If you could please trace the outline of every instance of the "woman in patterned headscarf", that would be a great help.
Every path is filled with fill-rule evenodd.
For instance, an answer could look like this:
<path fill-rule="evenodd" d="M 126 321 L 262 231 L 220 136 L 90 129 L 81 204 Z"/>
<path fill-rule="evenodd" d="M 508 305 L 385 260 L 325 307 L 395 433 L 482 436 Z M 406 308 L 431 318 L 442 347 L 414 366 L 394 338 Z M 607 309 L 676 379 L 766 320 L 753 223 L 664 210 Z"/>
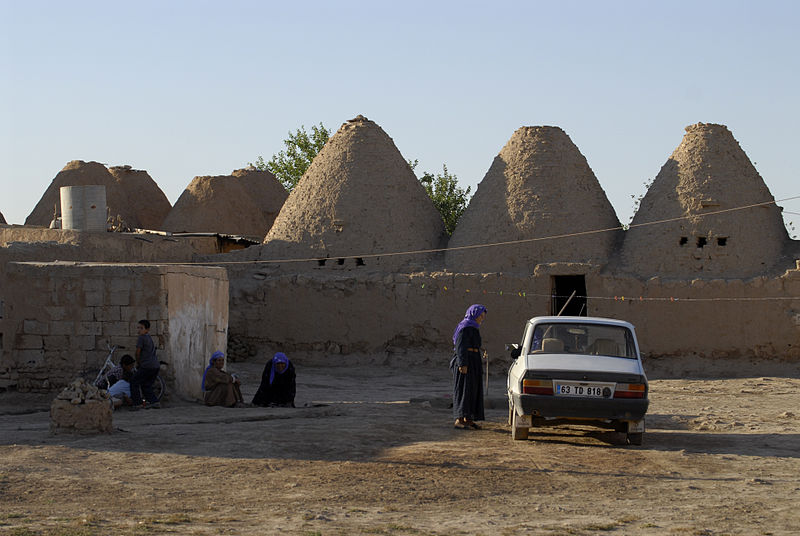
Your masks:
<path fill-rule="evenodd" d="M 267 406 L 294 407 L 294 400 L 296 392 L 296 376 L 294 366 L 285 354 L 278 352 L 267 363 L 262 374 L 261 384 L 252 401 L 252 405 Z"/>
<path fill-rule="evenodd" d="M 464 429 L 480 429 L 475 420 L 484 420 L 483 389 L 483 370 L 480 350 L 482 341 L 479 329 L 485 317 L 487 310 L 485 306 L 478 304 L 474 304 L 468 308 L 463 320 L 458 324 L 453 335 L 454 355 L 450 363 L 454 381 L 453 394 L 453 414 L 455 418 L 454 427 Z"/>

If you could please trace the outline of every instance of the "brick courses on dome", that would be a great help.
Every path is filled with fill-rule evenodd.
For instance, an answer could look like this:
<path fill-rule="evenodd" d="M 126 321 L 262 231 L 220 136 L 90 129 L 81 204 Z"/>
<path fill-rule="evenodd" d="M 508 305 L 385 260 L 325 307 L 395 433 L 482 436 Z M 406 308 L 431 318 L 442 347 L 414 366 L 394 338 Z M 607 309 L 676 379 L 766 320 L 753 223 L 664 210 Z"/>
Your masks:
<path fill-rule="evenodd" d="M 775 200 L 763 180 L 728 128 L 723 125 L 698 123 L 687 127 L 681 143 L 663 166 L 645 195 L 625 237 L 622 253 L 623 268 L 637 275 L 679 277 L 723 276 L 727 278 L 747 277 L 764 274 L 779 261 L 789 241 L 780 208 L 773 204 L 718 214 L 711 213 Z M 638 226 L 645 223 L 682 217 L 681 220 L 654 225 Z"/>
<path fill-rule="evenodd" d="M 25 221 L 26 225 L 48 226 L 53 218 L 55 206 L 60 215 L 60 187 L 67 186 L 104 185 L 106 189 L 106 203 L 111 217 L 119 215 L 127 226 L 134 228 L 149 228 L 152 223 L 160 224 L 159 215 L 169 209 L 169 202 L 165 195 L 149 175 L 145 171 L 131 170 L 129 166 L 117 167 L 113 173 L 102 164 L 94 161 L 87 162 L 75 160 L 68 163 L 55 177 L 36 206 Z"/>
<path fill-rule="evenodd" d="M 286 197 L 286 191 L 270 173 L 248 172 L 237 170 L 231 176 L 198 176 L 193 179 L 176 202 L 163 224 L 164 230 L 174 232 L 194 232 L 231 234 L 263 239 L 272 222 L 268 220 L 268 215 L 277 213 Z M 278 188 L 267 185 L 271 180 Z"/>
<path fill-rule="evenodd" d="M 266 226 L 260 237 L 264 237 L 273 224 L 288 196 L 288 192 L 272 173 L 251 168 L 233 170 L 232 176 L 238 179 L 245 190 L 262 213 Z"/>
<path fill-rule="evenodd" d="M 446 232 L 440 215 L 406 161 L 387 134 L 375 123 L 359 115 L 342 125 L 318 154 L 288 198 L 261 247 L 260 259 L 302 258 L 332 258 L 325 263 L 329 267 L 337 264 L 340 257 L 442 248 L 446 242 Z M 399 255 L 345 260 L 342 264 L 384 269 L 423 269 L 430 266 L 431 255 Z M 302 263 L 306 266 L 320 267 L 317 263 Z M 292 263 L 292 269 L 299 269 L 301 263 Z"/>
<path fill-rule="evenodd" d="M 161 189 L 146 171 L 133 169 L 129 165 L 123 166 L 113 166 L 108 168 L 110 173 L 123 185 L 131 201 L 136 207 L 136 220 L 129 223 L 130 227 L 155 230 L 159 230 L 163 221 L 172 208 L 168 199 Z M 112 212 L 112 217 L 117 213 Z"/>
<path fill-rule="evenodd" d="M 448 248 L 560 235 L 592 230 L 616 228 L 620 225 L 614 210 L 584 157 L 562 129 L 550 126 L 520 127 L 499 153 L 484 177 L 449 242 Z M 576 237 L 537 241 L 498 247 L 448 250 L 445 261 L 448 270 L 459 272 L 502 272 L 532 273 L 536 264 L 556 262 L 584 262 L 605 265 L 612 254 L 620 232 L 616 231 Z"/>

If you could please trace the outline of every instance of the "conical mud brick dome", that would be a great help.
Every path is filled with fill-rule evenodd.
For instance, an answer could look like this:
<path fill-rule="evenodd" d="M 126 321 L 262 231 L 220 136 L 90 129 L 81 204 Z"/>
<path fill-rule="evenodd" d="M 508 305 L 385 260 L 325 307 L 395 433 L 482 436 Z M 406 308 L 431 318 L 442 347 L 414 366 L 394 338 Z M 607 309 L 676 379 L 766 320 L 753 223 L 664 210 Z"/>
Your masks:
<path fill-rule="evenodd" d="M 564 131 L 556 126 L 520 127 L 494 160 L 458 224 L 449 243 L 445 263 L 449 270 L 460 272 L 515 272 L 531 274 L 537 264 L 557 262 L 580 262 L 606 264 L 617 240 L 617 232 L 605 232 L 572 237 L 540 240 L 510 245 L 458 250 L 452 248 L 474 245 L 549 237 L 619 227 L 618 218 L 585 158 Z"/>
<path fill-rule="evenodd" d="M 260 209 L 238 179 L 232 176 L 199 176 L 194 178 L 181 195 L 162 224 L 163 230 L 174 232 L 196 232 L 241 235 L 261 240 L 268 229 L 268 225 Z"/>
<path fill-rule="evenodd" d="M 7 223 L 2 213 L 0 211 L 0 224 L 5 224 Z"/>
<path fill-rule="evenodd" d="M 370 257 L 342 259 L 350 256 L 392 253 L 442 248 L 446 240 L 446 231 L 441 217 L 411 169 L 388 135 L 375 123 L 359 115 L 342 125 L 318 154 L 287 200 L 265 240 L 261 253 L 261 259 L 302 258 L 331 258 L 328 262 L 313 263 L 319 268 L 356 265 L 382 269 L 423 269 L 432 261 L 430 255 L 423 254 Z"/>
<path fill-rule="evenodd" d="M 237 178 L 245 191 L 260 210 L 266 226 L 260 236 L 264 237 L 273 224 L 288 196 L 288 192 L 271 172 L 247 168 L 233 171 L 232 176 Z"/>
<path fill-rule="evenodd" d="M 762 274 L 778 261 L 788 240 L 788 235 L 781 216 L 781 209 L 773 203 L 730 212 L 726 210 L 774 201 L 773 197 L 762 179 L 727 127 L 723 125 L 698 123 L 687 127 L 683 140 L 664 165 L 645 195 L 625 237 L 622 259 L 626 270 L 647 277 L 658 275 L 680 277 L 722 276 L 739 278 Z M 663 220 L 674 220 L 650 225 L 642 225 Z"/>
<path fill-rule="evenodd" d="M 162 190 L 146 171 L 133 169 L 129 165 L 109 167 L 109 171 L 122 185 L 135 212 L 135 220 L 125 222 L 131 227 L 154 230 L 159 230 L 164 219 L 171 209 L 171 204 Z M 113 211 L 112 217 L 116 215 Z"/>
<path fill-rule="evenodd" d="M 104 185 L 106 190 L 106 203 L 109 214 L 113 217 L 119 216 L 126 226 L 133 228 L 147 227 L 154 222 L 169 204 L 167 198 L 146 172 L 131 170 L 128 165 L 116 169 L 116 175 L 112 174 L 103 164 L 93 161 L 87 162 L 76 160 L 68 163 L 55 177 L 34 209 L 25 221 L 26 225 L 48 226 L 54 217 L 54 206 L 60 215 L 60 187 L 66 186 Z"/>

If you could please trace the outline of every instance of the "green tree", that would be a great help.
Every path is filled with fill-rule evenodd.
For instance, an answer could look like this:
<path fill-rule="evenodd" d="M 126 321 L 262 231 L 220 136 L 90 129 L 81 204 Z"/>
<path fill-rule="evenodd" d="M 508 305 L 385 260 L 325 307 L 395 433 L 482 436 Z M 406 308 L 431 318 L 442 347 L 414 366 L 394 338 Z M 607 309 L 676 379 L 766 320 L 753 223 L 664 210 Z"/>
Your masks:
<path fill-rule="evenodd" d="M 459 188 L 456 175 L 449 173 L 445 163 L 443 166 L 443 171 L 435 175 L 426 171 L 419 180 L 441 215 L 448 235 L 452 235 L 461 216 L 466 209 L 469 200 L 470 186 L 465 189 Z M 408 161 L 413 171 L 418 164 L 418 160 Z"/>
<path fill-rule="evenodd" d="M 303 125 L 294 134 L 288 133 L 289 137 L 283 141 L 286 149 L 274 155 L 270 161 L 265 162 L 262 156 L 258 157 L 255 163 L 249 164 L 262 171 L 270 171 L 283 185 L 287 190 L 291 191 L 306 171 L 317 154 L 329 139 L 330 131 L 321 123 L 317 126 L 312 126 L 311 133 L 307 133 Z"/>

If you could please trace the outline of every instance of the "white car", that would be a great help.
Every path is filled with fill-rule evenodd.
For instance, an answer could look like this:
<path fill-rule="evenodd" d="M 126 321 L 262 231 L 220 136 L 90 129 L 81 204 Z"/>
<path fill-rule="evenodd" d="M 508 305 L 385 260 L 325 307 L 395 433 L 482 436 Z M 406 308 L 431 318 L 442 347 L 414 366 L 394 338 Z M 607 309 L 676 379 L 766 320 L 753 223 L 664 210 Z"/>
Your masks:
<path fill-rule="evenodd" d="M 532 318 L 526 323 L 521 343 L 508 345 L 514 361 L 509 370 L 507 387 L 509 408 L 509 421 L 513 440 L 527 439 L 530 427 L 570 424 L 587 424 L 611 429 L 626 434 L 627 443 L 641 446 L 645 429 L 645 416 L 649 403 L 648 395 L 649 387 L 643 368 L 633 325 L 624 321 L 595 317 L 573 317 L 547 316 Z"/>

